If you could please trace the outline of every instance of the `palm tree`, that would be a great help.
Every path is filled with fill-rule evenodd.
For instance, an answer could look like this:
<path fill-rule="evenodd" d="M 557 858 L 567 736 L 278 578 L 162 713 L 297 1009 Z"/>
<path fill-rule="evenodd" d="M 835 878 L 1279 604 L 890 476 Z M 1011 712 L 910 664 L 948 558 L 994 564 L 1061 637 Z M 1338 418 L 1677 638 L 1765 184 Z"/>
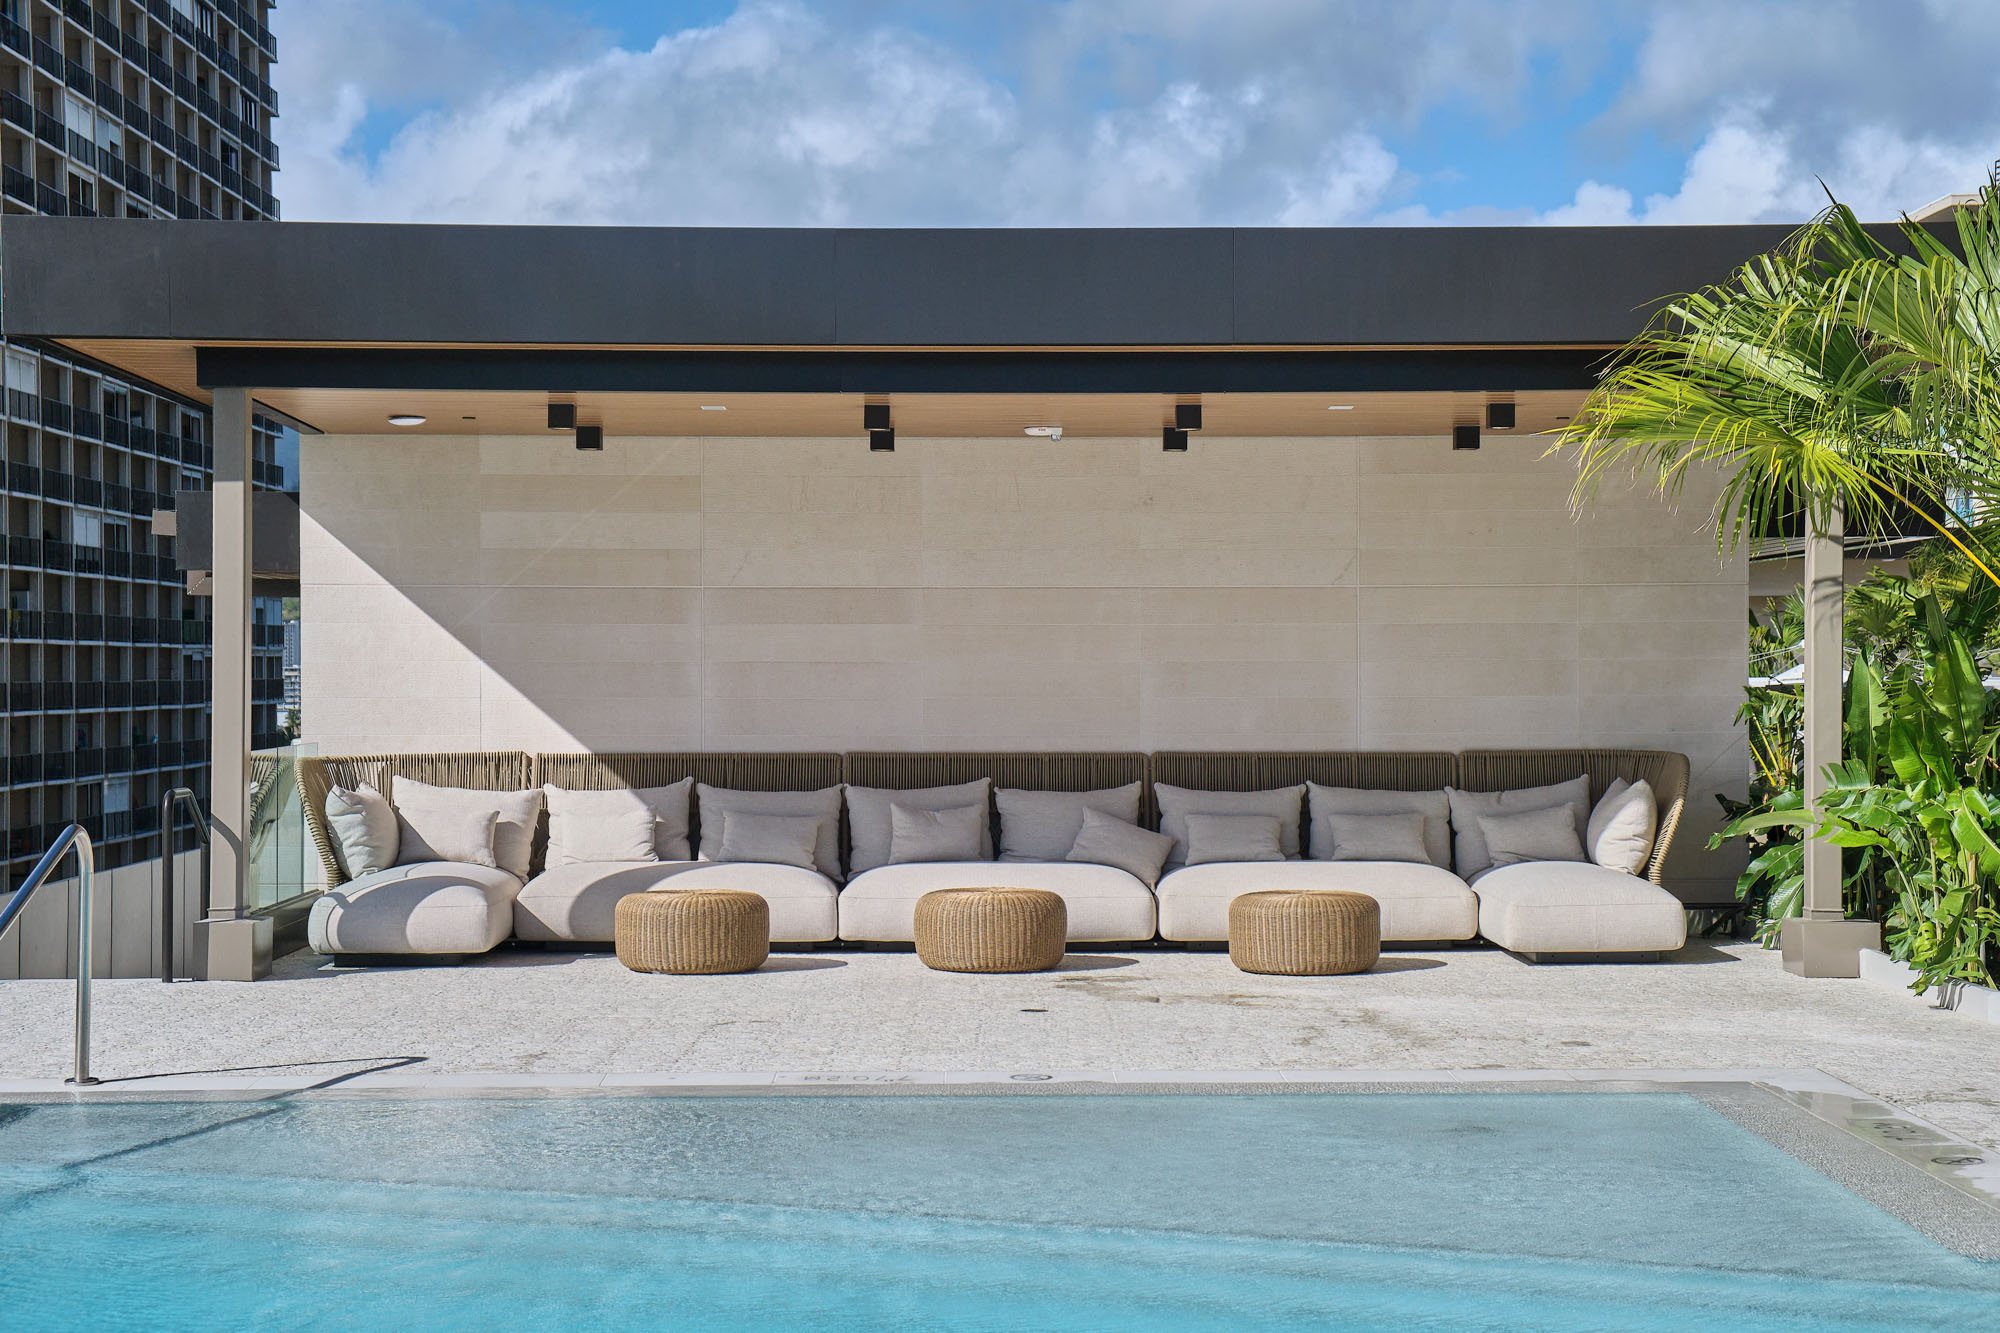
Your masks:
<path fill-rule="evenodd" d="M 1622 351 L 1550 452 L 1574 450 L 1580 467 L 1573 500 L 1581 507 L 1609 471 L 1634 468 L 1675 497 L 1691 471 L 1720 467 L 1727 479 L 1716 512 L 1718 543 L 1726 550 L 1776 531 L 1778 521 L 1801 506 L 1816 530 L 1838 515 L 1849 525 L 1880 530 L 1897 513 L 1913 509 L 1988 580 L 2000 586 L 1983 532 L 1959 518 L 1952 501 L 1968 491 L 2000 501 L 2000 216 L 2000 177 L 1959 220 L 1961 256 L 1906 219 L 1902 229 L 1913 254 L 1899 256 L 1864 231 L 1850 209 L 1836 203 L 1777 252 L 1748 262 L 1726 282 L 1671 300 L 1646 331 Z"/>

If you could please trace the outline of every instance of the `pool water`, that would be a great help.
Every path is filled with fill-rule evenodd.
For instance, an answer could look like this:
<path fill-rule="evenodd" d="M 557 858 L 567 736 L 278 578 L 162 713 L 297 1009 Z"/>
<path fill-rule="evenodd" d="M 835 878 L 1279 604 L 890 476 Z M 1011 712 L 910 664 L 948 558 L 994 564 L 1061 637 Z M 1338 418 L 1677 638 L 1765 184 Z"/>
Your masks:
<path fill-rule="evenodd" d="M 495 1328 L 1420 1329 L 2000 1329 L 2000 1266 L 1957 1256 L 1694 1099 L 1673 1094 L 1217 1095 L 419 1099 L 0 1106 L 0 1328 Z"/>

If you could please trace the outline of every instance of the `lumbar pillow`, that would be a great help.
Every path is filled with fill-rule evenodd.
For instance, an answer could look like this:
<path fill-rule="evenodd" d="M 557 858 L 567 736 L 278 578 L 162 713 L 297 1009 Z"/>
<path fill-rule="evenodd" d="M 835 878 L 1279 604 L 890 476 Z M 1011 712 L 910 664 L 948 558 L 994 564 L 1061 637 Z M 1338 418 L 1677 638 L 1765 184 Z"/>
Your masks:
<path fill-rule="evenodd" d="M 790 865 L 810 870 L 817 869 L 815 856 L 821 830 L 821 821 L 813 816 L 794 816 L 736 812 L 726 818 L 720 844 L 713 859 L 720 862 L 748 862 Z M 709 840 L 704 832 L 704 845 Z"/>
<path fill-rule="evenodd" d="M 1330 815 L 1380 815 L 1418 813 L 1423 817 L 1423 840 L 1427 860 L 1440 868 L 1451 869 L 1451 834 L 1449 801 L 1444 791 L 1403 791 L 1331 787 L 1307 783 L 1310 816 L 1309 855 L 1314 859 L 1334 859 L 1334 841 L 1325 820 Z"/>
<path fill-rule="evenodd" d="M 344 875 L 351 879 L 366 873 L 389 868 L 397 863 L 399 832 L 396 813 L 386 797 L 365 782 L 353 790 L 334 785 L 327 795 L 324 812 L 333 853 Z"/>
<path fill-rule="evenodd" d="M 1327 814 L 1320 816 L 1314 828 L 1317 835 L 1319 823 L 1325 825 L 1332 844 L 1329 859 L 1338 861 L 1404 862 L 1430 864 L 1425 838 L 1427 816 L 1411 811 L 1398 814 Z"/>
<path fill-rule="evenodd" d="M 849 860 L 851 872 L 857 874 L 893 861 L 890 853 L 892 837 L 891 805 L 899 804 L 911 811 L 959 809 L 969 806 L 988 807 L 991 785 L 989 777 L 966 783 L 922 789 L 902 790 L 849 786 L 846 791 L 850 839 Z M 953 859 L 993 859 L 990 826 L 983 831 L 974 856 Z"/>
<path fill-rule="evenodd" d="M 1156 883 L 1168 856 L 1174 848 L 1174 840 L 1167 835 L 1154 832 L 1093 808 L 1084 808 L 1080 831 L 1063 860 L 1104 865 L 1124 870 L 1151 887 Z"/>
<path fill-rule="evenodd" d="M 494 849 L 498 826 L 497 812 L 491 809 L 446 806 L 417 812 L 414 822 L 408 815 L 400 818 L 398 865 L 406 865 L 430 862 L 453 862 L 499 868 Z"/>
<path fill-rule="evenodd" d="M 1222 862 L 1278 861 L 1286 859 L 1282 847 L 1282 820 L 1276 816 L 1253 814 L 1191 814 L 1185 817 L 1187 850 L 1186 865 Z"/>
<path fill-rule="evenodd" d="M 598 862 L 651 863 L 659 860 L 656 850 L 656 820 L 651 810 L 635 806 L 598 814 L 567 816 L 560 857 L 553 832 L 545 862 L 549 867 Z"/>
<path fill-rule="evenodd" d="M 898 801 L 890 805 L 891 833 L 888 863 L 951 862 L 984 860 L 983 839 L 990 831 L 987 807 L 983 800 L 980 804 L 937 810 L 907 807 Z"/>
<path fill-rule="evenodd" d="M 1155 793 L 1161 809 L 1160 831 L 1175 839 L 1176 847 L 1168 863 L 1194 863 L 1187 853 L 1188 834 L 1186 820 L 1192 815 L 1260 815 L 1278 819 L 1282 859 L 1298 859 L 1300 852 L 1299 820 L 1305 784 L 1256 792 L 1205 791 L 1155 783 Z"/>
<path fill-rule="evenodd" d="M 1584 845 L 1593 863 L 1637 876 L 1642 875 L 1652 854 L 1658 815 L 1654 791 L 1644 779 L 1629 784 L 1622 778 L 1615 780 L 1589 814 Z"/>
<path fill-rule="evenodd" d="M 640 789 L 574 790 L 545 785 L 543 790 L 549 813 L 549 840 L 545 861 L 549 866 L 614 859 L 597 854 L 590 847 L 572 848 L 576 818 L 599 819 L 621 812 L 636 810 L 650 813 L 655 824 L 652 855 L 635 859 L 647 861 L 684 861 L 692 858 L 689 842 L 689 802 L 694 779 L 688 778 L 663 787 Z"/>
<path fill-rule="evenodd" d="M 1532 862 L 1562 861 L 1579 862 L 1587 859 L 1576 829 L 1572 812 L 1566 805 L 1512 814 L 1481 815 L 1478 822 L 1493 867 Z"/>
<path fill-rule="evenodd" d="M 700 822 L 700 859 L 718 860 L 728 821 L 740 814 L 778 815 L 793 817 L 810 817 L 820 821 L 812 866 L 829 879 L 837 881 L 841 878 L 839 831 L 842 787 L 836 785 L 814 791 L 770 792 L 720 788 L 696 784 Z"/>
<path fill-rule="evenodd" d="M 1467 879 L 1493 864 L 1477 821 L 1484 815 L 1515 814 L 1561 806 L 1570 811 L 1579 843 L 1587 824 L 1590 807 L 1588 776 L 1582 774 L 1571 780 L 1541 787 L 1495 792 L 1468 792 L 1446 787 L 1454 838 L 1455 872 Z"/>
<path fill-rule="evenodd" d="M 1008 862 L 1050 862 L 1066 859 L 1085 823 L 1086 812 L 1094 811 L 1136 827 L 1143 784 L 1137 781 L 1120 787 L 1081 792 L 1049 791 L 1002 788 L 997 792 L 1001 828 L 999 861 Z"/>
<path fill-rule="evenodd" d="M 489 860 L 475 863 L 493 865 L 524 881 L 530 873 L 534 834 L 542 811 L 543 794 L 540 789 L 508 791 L 435 786 L 399 776 L 393 782 L 390 796 L 399 817 L 399 864 L 437 860 L 470 859 L 430 855 L 438 847 L 416 831 L 442 820 L 473 819 L 484 810 L 495 815 Z"/>

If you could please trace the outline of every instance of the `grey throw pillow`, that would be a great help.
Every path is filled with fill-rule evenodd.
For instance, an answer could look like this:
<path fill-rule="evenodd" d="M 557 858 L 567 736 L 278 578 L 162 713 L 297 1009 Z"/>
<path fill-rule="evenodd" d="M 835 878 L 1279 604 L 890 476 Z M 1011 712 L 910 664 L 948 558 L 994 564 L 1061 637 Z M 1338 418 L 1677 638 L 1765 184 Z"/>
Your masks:
<path fill-rule="evenodd" d="M 890 805 L 891 835 L 888 863 L 963 862 L 989 859 L 983 854 L 982 839 L 989 827 L 987 806 L 983 804 L 936 810 L 906 807 L 899 802 Z"/>
<path fill-rule="evenodd" d="M 408 813 L 399 811 L 399 866 L 432 862 L 453 862 L 502 869 L 496 859 L 497 812 L 491 809 L 445 806 Z"/>
<path fill-rule="evenodd" d="M 1300 852 L 1300 816 L 1305 789 L 1304 784 L 1255 792 L 1204 791 L 1159 783 L 1153 788 L 1161 810 L 1160 831 L 1176 840 L 1175 852 L 1169 857 L 1169 864 L 1193 863 L 1187 852 L 1187 818 L 1192 815 L 1258 815 L 1278 818 L 1281 853 L 1284 859 L 1298 859 Z"/>
<path fill-rule="evenodd" d="M 713 859 L 720 862 L 745 862 L 789 865 L 811 870 L 817 869 L 815 855 L 822 823 L 817 817 L 745 813 L 730 813 L 725 819 L 721 842 Z"/>
<path fill-rule="evenodd" d="M 1064 859 L 1073 862 L 1105 865 L 1126 871 L 1150 887 L 1154 886 L 1174 845 L 1174 839 L 1088 807 L 1083 811 L 1079 833 Z"/>
<path fill-rule="evenodd" d="M 583 827 L 571 821 L 582 818 L 603 818 L 621 811 L 648 810 L 654 819 L 653 854 L 641 860 L 686 861 L 693 856 L 689 841 L 689 805 L 694 783 L 692 777 L 661 787 L 638 789 L 582 790 L 545 785 L 543 791 L 549 815 L 549 838 L 545 861 L 548 866 L 609 859 L 588 846 L 571 847 L 573 832 Z"/>
<path fill-rule="evenodd" d="M 1478 816 L 1478 823 L 1494 868 L 1530 862 L 1580 862 L 1587 859 L 1570 810 L 1566 805 L 1520 813 Z"/>
<path fill-rule="evenodd" d="M 1137 781 L 1120 787 L 1080 792 L 1048 791 L 1000 788 L 996 796 L 1000 818 L 999 860 L 1006 862 L 1049 862 L 1065 860 L 1083 828 L 1087 811 L 1095 811 L 1131 826 L 1137 824 L 1143 785 Z"/>
<path fill-rule="evenodd" d="M 532 849 L 543 806 L 543 791 L 538 788 L 510 791 L 437 786 L 398 776 L 392 782 L 389 796 L 400 818 L 398 864 L 446 858 L 423 855 L 425 839 L 419 833 L 416 846 L 410 845 L 411 830 L 441 819 L 474 818 L 481 810 L 495 813 L 490 863 L 524 881 L 531 872 Z"/>
<path fill-rule="evenodd" d="M 1186 817 L 1187 866 L 1225 862 L 1265 862 L 1286 860 L 1282 844 L 1282 820 L 1272 815 L 1244 814 L 1191 814 Z"/>
<path fill-rule="evenodd" d="M 659 859 L 656 850 L 656 821 L 652 811 L 640 806 L 632 806 L 598 814 L 565 816 L 565 838 L 559 854 L 553 835 L 545 862 L 548 868 L 585 863 L 656 863 Z"/>
<path fill-rule="evenodd" d="M 1325 819 L 1330 815 L 1379 815 L 1417 812 L 1424 817 L 1424 843 L 1428 861 L 1442 869 L 1452 868 L 1452 845 L 1449 801 L 1445 791 L 1409 791 L 1331 787 L 1307 783 L 1310 818 L 1309 855 L 1315 859 L 1333 859 L 1333 841 Z"/>
<path fill-rule="evenodd" d="M 714 787 L 697 783 L 701 859 L 718 860 L 728 818 L 738 813 L 810 817 L 820 822 L 812 867 L 836 883 L 841 877 L 839 824 L 843 788 L 837 785 L 813 791 L 766 792 Z"/>
<path fill-rule="evenodd" d="M 335 785 L 329 792 L 323 809 L 333 854 L 344 875 L 351 879 L 396 865 L 399 842 L 399 825 L 396 813 L 386 797 L 365 782 L 352 790 Z"/>
<path fill-rule="evenodd" d="M 1579 842 L 1586 828 L 1590 809 L 1588 776 L 1580 775 L 1572 780 L 1540 787 L 1494 792 L 1469 792 L 1449 787 L 1445 790 L 1449 801 L 1454 838 L 1454 868 L 1460 877 L 1468 879 L 1493 864 L 1477 821 L 1481 816 L 1519 813 L 1559 806 L 1570 810 Z"/>
<path fill-rule="evenodd" d="M 1652 854 L 1658 819 L 1656 794 L 1644 779 L 1629 784 L 1622 778 L 1615 780 L 1589 814 L 1585 835 L 1585 849 L 1593 863 L 1636 876 L 1643 874 Z"/>
<path fill-rule="evenodd" d="M 1430 864 L 1425 838 L 1426 815 L 1415 811 L 1398 814 L 1330 814 L 1320 817 L 1331 838 L 1331 854 L 1327 859 L 1338 861 L 1402 862 Z"/>
<path fill-rule="evenodd" d="M 921 789 L 900 790 L 852 786 L 845 788 L 850 840 L 848 861 L 851 873 L 857 874 L 891 862 L 892 823 L 891 805 L 901 805 L 912 811 L 959 809 L 977 805 L 983 812 L 988 808 L 991 782 L 987 777 L 965 783 Z M 977 855 L 968 859 L 992 859 L 991 825 L 983 829 Z"/>

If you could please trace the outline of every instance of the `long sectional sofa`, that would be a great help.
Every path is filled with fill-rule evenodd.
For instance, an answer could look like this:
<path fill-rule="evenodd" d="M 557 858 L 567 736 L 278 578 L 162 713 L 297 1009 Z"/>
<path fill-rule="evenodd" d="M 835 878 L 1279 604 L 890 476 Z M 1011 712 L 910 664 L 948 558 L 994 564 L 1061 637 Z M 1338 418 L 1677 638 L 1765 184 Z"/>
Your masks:
<path fill-rule="evenodd" d="M 631 892 L 719 886 L 757 892 L 771 904 L 772 943 L 786 945 L 911 941 L 916 900 L 933 889 L 1001 884 L 1051 889 L 1066 900 L 1071 942 L 1199 944 L 1226 940 L 1229 902 L 1240 892 L 1278 888 L 1352 890 L 1377 898 L 1385 944 L 1440 944 L 1481 938 L 1537 962 L 1573 956 L 1656 957 L 1685 943 L 1685 912 L 1661 879 L 1684 803 L 1689 770 L 1685 755 L 1662 751 L 1600 749 L 1373 753 L 1121 753 L 392 754 L 302 759 L 303 804 L 326 869 L 328 888 L 315 902 L 307 924 L 310 947 L 331 955 L 472 955 L 511 939 L 551 944 L 611 942 L 616 901 Z M 394 803 L 399 778 L 416 800 L 421 786 L 562 798 L 573 793 L 686 792 L 686 838 L 658 860 L 550 862 L 550 815 L 538 800 L 520 828 L 494 834 L 512 852 L 493 865 L 417 859 L 351 876 L 326 812 L 329 792 L 371 787 Z M 1580 860 L 1528 860 L 1462 872 L 1485 847 L 1466 838 L 1472 817 L 1452 823 L 1448 795 L 1468 808 L 1484 794 L 1569 788 L 1576 832 L 1613 786 L 1645 781 L 1658 807 L 1639 874 Z M 839 818 L 839 841 L 800 865 L 717 858 L 721 835 L 713 826 L 725 800 L 752 801 L 765 792 L 776 810 L 810 797 Z M 1066 807 L 1053 793 L 1090 794 L 1118 824 L 1180 832 L 1159 873 L 1063 857 L 1070 830 L 1031 827 L 1037 807 Z M 1359 810 L 1422 811 L 1423 859 L 1329 859 L 1316 806 L 1340 800 Z M 1184 861 L 1193 845 L 1185 810 L 1207 810 L 1279 808 L 1284 859 Z M 975 801 L 984 808 L 978 857 L 888 863 L 888 819 L 910 819 L 909 808 L 949 812 Z M 1280 794 L 1298 790 L 1295 816 Z"/>

